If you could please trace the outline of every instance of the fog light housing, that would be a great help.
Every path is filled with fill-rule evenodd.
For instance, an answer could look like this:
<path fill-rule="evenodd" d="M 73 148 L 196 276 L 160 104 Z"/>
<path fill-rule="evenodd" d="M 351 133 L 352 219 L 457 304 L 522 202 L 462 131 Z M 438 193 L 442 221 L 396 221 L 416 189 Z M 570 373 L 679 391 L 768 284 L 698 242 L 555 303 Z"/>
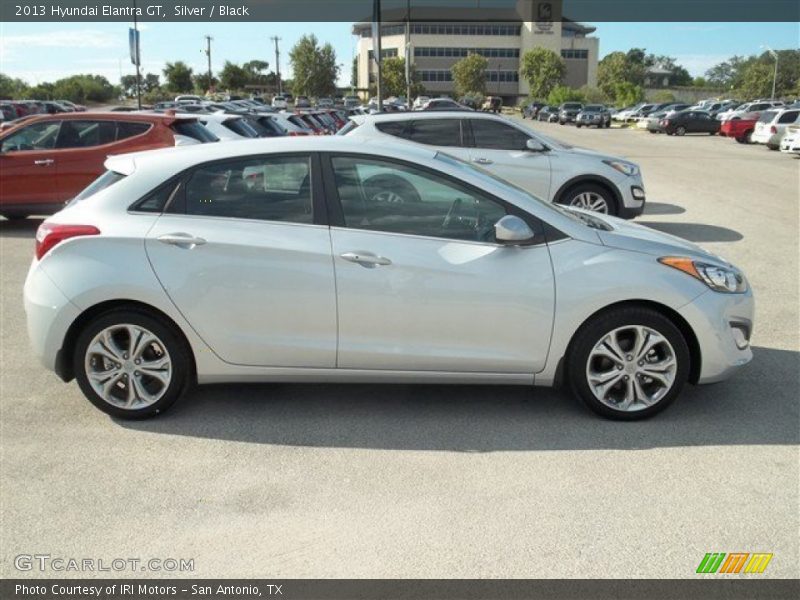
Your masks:
<path fill-rule="evenodd" d="M 644 189 L 638 186 L 632 186 L 631 191 L 633 198 L 637 200 L 645 200 L 645 193 Z"/>
<path fill-rule="evenodd" d="M 739 322 L 730 322 L 733 337 L 736 345 L 739 350 L 743 350 L 749 347 L 750 343 L 749 339 L 750 337 L 750 328 L 747 324 Z"/>

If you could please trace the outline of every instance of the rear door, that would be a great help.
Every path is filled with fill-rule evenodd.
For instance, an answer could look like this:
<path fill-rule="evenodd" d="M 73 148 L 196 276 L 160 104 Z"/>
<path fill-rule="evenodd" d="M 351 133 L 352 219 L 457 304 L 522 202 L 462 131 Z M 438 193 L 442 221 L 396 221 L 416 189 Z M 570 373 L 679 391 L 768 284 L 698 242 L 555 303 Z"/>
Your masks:
<path fill-rule="evenodd" d="M 284 367 L 334 368 L 336 357 L 336 301 L 330 238 L 320 186 L 312 184 L 312 156 L 306 153 L 242 157 L 200 165 L 187 174 L 164 215 L 159 218 L 146 238 L 146 252 L 166 293 L 202 339 L 224 361 L 238 365 Z"/>
<path fill-rule="evenodd" d="M 58 200 L 65 201 L 72 198 L 99 176 L 104 170 L 103 164 L 111 150 L 116 139 L 116 122 L 108 120 L 64 120 L 56 144 L 57 149 L 56 166 L 58 177 Z"/>
<path fill-rule="evenodd" d="M 471 118 L 463 121 L 469 126 L 469 160 L 476 165 L 489 171 L 496 175 L 513 183 L 540 198 L 550 199 L 551 171 L 551 159 L 548 152 L 535 152 L 527 149 L 527 141 L 533 137 L 508 124 L 491 119 Z"/>

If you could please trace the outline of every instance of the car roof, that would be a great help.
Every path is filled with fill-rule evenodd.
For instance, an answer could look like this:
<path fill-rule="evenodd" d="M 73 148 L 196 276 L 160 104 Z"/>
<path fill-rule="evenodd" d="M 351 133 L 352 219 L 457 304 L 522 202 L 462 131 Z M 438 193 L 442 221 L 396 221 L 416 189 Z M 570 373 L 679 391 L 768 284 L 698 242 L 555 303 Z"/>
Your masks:
<path fill-rule="evenodd" d="M 474 111 L 455 110 L 451 111 L 443 110 L 445 111 L 422 111 L 400 112 L 381 113 L 366 115 L 359 115 L 350 118 L 358 120 L 356 122 L 363 123 L 369 121 L 376 122 L 406 120 L 439 119 L 444 118 L 464 118 L 468 115 L 469 118 L 474 119 L 498 120 L 507 121 L 507 119 L 498 115 Z"/>
<path fill-rule="evenodd" d="M 131 174 L 140 166 L 161 169 L 166 173 L 176 173 L 199 164 L 219 160 L 259 154 L 276 154 L 298 152 L 331 152 L 369 154 L 411 160 L 417 162 L 429 161 L 435 157 L 436 151 L 409 144 L 387 147 L 384 140 L 349 139 L 343 136 L 308 136 L 301 137 L 261 138 L 175 147 L 111 156 L 105 162 L 106 168 L 125 174 Z"/>

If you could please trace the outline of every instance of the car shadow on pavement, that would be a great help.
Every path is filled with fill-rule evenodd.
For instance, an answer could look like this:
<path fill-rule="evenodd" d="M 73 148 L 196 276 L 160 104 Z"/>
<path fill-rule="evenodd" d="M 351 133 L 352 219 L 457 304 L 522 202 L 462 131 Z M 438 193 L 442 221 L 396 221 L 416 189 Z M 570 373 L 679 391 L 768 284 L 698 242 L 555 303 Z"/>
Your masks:
<path fill-rule="evenodd" d="M 27 218 L 15 220 L 0 219 L 0 237 L 19 238 L 34 238 L 36 234 L 37 229 L 44 219 L 42 218 Z"/>
<path fill-rule="evenodd" d="M 686 209 L 680 206 L 674 204 L 658 202 L 647 202 L 645 205 L 644 215 L 667 215 L 682 214 L 686 212 Z"/>
<path fill-rule="evenodd" d="M 745 237 L 737 231 L 720 226 L 695 223 L 663 222 L 650 222 L 642 221 L 641 224 L 661 232 L 677 236 L 691 242 L 733 242 L 742 240 Z"/>
<path fill-rule="evenodd" d="M 167 414 L 148 421 L 115 421 L 119 426 L 137 431 L 251 443 L 291 446 L 471 452 L 617 449 L 627 450 L 684 446 L 797 444 L 799 440 L 797 391 L 800 377 L 800 352 L 755 347 L 755 360 L 728 382 L 707 386 L 688 386 L 673 406 L 654 418 L 639 422 L 612 422 L 595 416 L 564 392 L 541 388 L 494 386 L 301 384 L 219 385 L 196 388 Z"/>

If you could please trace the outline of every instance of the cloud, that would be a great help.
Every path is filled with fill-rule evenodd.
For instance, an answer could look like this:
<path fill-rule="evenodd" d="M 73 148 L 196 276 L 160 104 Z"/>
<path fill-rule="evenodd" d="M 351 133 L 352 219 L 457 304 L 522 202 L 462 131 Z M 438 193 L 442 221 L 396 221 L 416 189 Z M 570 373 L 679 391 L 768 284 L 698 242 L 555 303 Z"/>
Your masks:
<path fill-rule="evenodd" d="M 679 54 L 674 56 L 677 64 L 683 66 L 693 76 L 703 76 L 707 70 L 721 62 L 728 60 L 731 54 Z"/>
<path fill-rule="evenodd" d="M 127 46 L 127 37 L 123 38 L 113 33 L 95 30 L 63 30 L 31 34 L 11 35 L 3 35 L 0 39 L 0 61 L 6 62 L 14 59 L 18 51 L 33 48 L 81 48 L 96 49 L 121 48 Z"/>

